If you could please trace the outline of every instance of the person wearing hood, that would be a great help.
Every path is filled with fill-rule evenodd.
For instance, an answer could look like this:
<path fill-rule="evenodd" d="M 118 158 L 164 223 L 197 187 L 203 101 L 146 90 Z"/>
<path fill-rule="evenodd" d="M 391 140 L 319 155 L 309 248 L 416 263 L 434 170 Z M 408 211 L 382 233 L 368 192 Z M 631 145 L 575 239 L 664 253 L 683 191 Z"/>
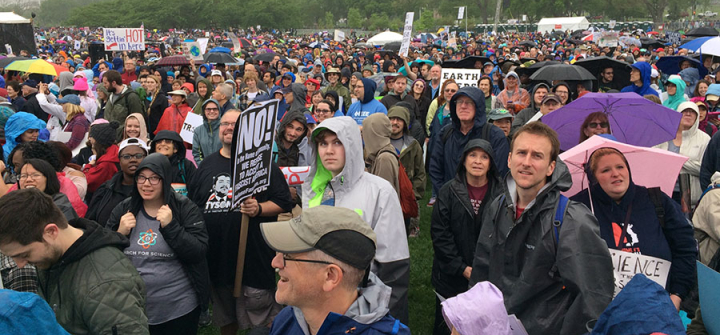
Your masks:
<path fill-rule="evenodd" d="M 205 157 L 219 150 L 222 146 L 218 135 L 220 120 L 220 116 L 219 103 L 212 98 L 205 100 L 201 114 L 203 118 L 203 125 L 194 129 L 192 151 L 193 157 L 198 167 Z"/>
<path fill-rule="evenodd" d="M 667 97 L 663 96 L 663 106 L 671 109 L 676 110 L 681 103 L 687 101 L 687 96 L 685 96 L 685 81 L 678 76 L 670 76 L 666 85 L 667 93 L 666 91 Z"/>
<path fill-rule="evenodd" d="M 659 96 L 658 92 L 651 87 L 651 73 L 652 67 L 646 62 L 636 62 L 630 65 L 632 68 L 630 76 L 631 85 L 624 87 L 620 92 L 633 92 L 642 96 L 650 94 L 652 95 Z"/>
<path fill-rule="evenodd" d="M 365 118 L 375 113 L 380 113 L 387 114 L 387 108 L 380 102 L 374 99 L 374 96 L 377 85 L 373 80 L 367 78 L 363 78 L 355 84 L 355 94 L 359 100 L 351 105 L 348 110 L 347 115 L 356 121 L 357 125 L 361 126 Z"/>
<path fill-rule="evenodd" d="M 304 210 L 300 217 L 289 221 L 262 223 L 260 227 L 266 243 L 277 252 L 271 263 L 280 277 L 276 294 L 277 302 L 287 305 L 273 321 L 270 335 L 340 334 L 344 333 L 365 334 L 410 335 L 410 329 L 388 313 L 391 290 L 372 273 L 365 277 L 371 267 L 379 245 L 377 234 L 353 210 L 339 207 L 320 206 Z"/>
<path fill-rule="evenodd" d="M 312 148 L 310 171 L 303 185 L 303 210 L 321 205 L 329 205 L 354 209 L 378 235 L 378 251 L 370 268 L 384 283 L 392 288 L 392 295 L 390 299 L 390 314 L 402 321 L 407 322 L 408 318 L 409 252 L 406 233 L 399 198 L 390 183 L 379 177 L 365 171 L 361 134 L 356 120 L 349 117 L 334 117 L 321 122 L 313 131 L 311 140 Z"/>
<path fill-rule="evenodd" d="M 419 141 L 414 138 L 409 132 L 408 127 L 410 123 L 410 117 L 408 109 L 402 106 L 395 106 L 390 108 L 388 115 L 392 128 L 391 127 L 390 141 L 399 157 L 399 159 L 405 169 L 408 176 L 413 185 L 413 190 L 418 201 L 423 198 L 426 185 L 426 174 L 424 166 L 423 151 Z"/>
<path fill-rule="evenodd" d="M 0 289 L 0 308 L 3 312 L 0 317 L 3 320 L 0 324 L 0 333 L 7 334 L 19 334 L 40 333 L 50 335 L 70 335 L 57 322 L 55 318 L 55 314 L 46 301 L 34 292 L 25 292 L 14 290 L 9 287 L 7 282 L 3 282 L 5 289 Z M 4 260 L 6 256 L 2 256 Z"/>
<path fill-rule="evenodd" d="M 692 227 L 677 204 L 669 197 L 657 189 L 653 190 L 634 184 L 630 167 L 624 155 L 615 148 L 601 148 L 594 151 L 588 159 L 587 173 L 591 186 L 571 198 L 582 203 L 592 210 L 599 223 L 600 235 L 605 241 L 608 248 L 638 254 L 655 257 L 672 263 L 668 274 L 667 291 L 675 306 L 679 311 L 681 301 L 686 298 L 692 289 L 695 282 L 697 250 Z M 658 218 L 655 201 L 651 199 L 654 190 L 659 196 L 664 215 Z"/>
<path fill-rule="evenodd" d="M 481 139 L 472 139 L 465 145 L 455 177 L 440 189 L 433 209 L 431 223 L 431 234 L 434 252 L 431 280 L 437 294 L 447 299 L 467 291 L 477 239 L 483 224 L 492 225 L 492 221 L 482 222 L 483 211 L 492 200 L 503 192 L 503 186 L 493 157 L 494 153 L 490 143 Z M 436 296 L 434 334 L 451 334 L 443 323 L 441 300 Z"/>
<path fill-rule="evenodd" d="M 130 138 L 138 138 L 142 140 L 146 143 L 149 142 L 148 132 L 143 115 L 138 113 L 135 113 L 128 116 L 125 121 L 123 140 Z"/>
<path fill-rule="evenodd" d="M 298 111 L 305 110 L 306 100 L 305 101 L 306 93 L 306 89 L 304 85 L 300 83 L 294 83 L 290 85 L 290 95 L 291 95 L 290 99 L 284 98 L 289 105 L 288 111 Z"/>
<path fill-rule="evenodd" d="M 399 159 L 395 148 L 391 143 L 390 136 L 392 132 L 391 123 L 387 115 L 381 114 L 374 114 L 369 116 L 363 122 L 363 129 L 362 136 L 364 147 L 365 168 L 367 172 L 387 180 L 393 187 L 400 200 L 399 171 Z"/>
<path fill-rule="evenodd" d="M 491 202 L 483 213 L 483 222 L 494 222 L 482 226 L 475 250 L 470 281 L 471 286 L 483 281 L 489 281 L 498 287 L 504 295 L 507 312 L 516 315 L 522 322 L 529 334 L 548 334 L 571 335 L 586 333 L 586 323 L 597 318 L 612 300 L 614 285 L 612 260 L 605 242 L 600 236 L 597 220 L 586 206 L 575 201 L 564 202 L 560 193 L 570 188 L 572 180 L 568 167 L 558 158 L 560 143 L 554 130 L 539 122 L 532 122 L 519 129 L 513 139 L 511 152 L 507 160 L 511 172 L 505 176 L 502 195 Z M 554 226 L 557 211 L 562 211 L 562 226 Z"/>
<path fill-rule="evenodd" d="M 529 106 L 518 113 L 514 115 L 513 126 L 517 129 L 529 121 L 541 108 L 543 100 L 548 93 L 550 93 L 550 88 L 547 84 L 543 83 L 539 83 L 533 88 L 532 95 L 532 100 Z"/>
<path fill-rule="evenodd" d="M 502 91 L 497 94 L 496 100 L 494 108 L 503 108 L 508 110 L 515 115 L 525 108 L 529 106 L 531 102 L 531 98 L 528 92 L 520 86 L 520 79 L 516 72 L 510 71 L 505 77 L 504 83 L 505 87 Z"/>
<path fill-rule="evenodd" d="M 322 89 L 323 93 L 330 91 L 334 91 L 343 99 L 342 103 L 345 110 L 349 110 L 352 102 L 348 88 L 344 86 L 340 80 L 341 72 L 336 68 L 329 68 L 325 74 L 325 77 L 328 82 L 328 85 Z"/>
<path fill-rule="evenodd" d="M 124 253 L 141 275 L 146 288 L 146 310 L 150 332 L 154 334 L 197 334 L 200 312 L 208 306 L 210 298 L 209 276 L 206 255 L 208 248 L 208 235 L 201 211 L 190 199 L 175 192 L 171 186 L 172 170 L 169 159 L 160 153 L 153 153 L 144 158 L 134 173 L 135 183 L 130 197 L 124 200 L 113 209 L 105 227 L 121 234 L 134 242 L 124 249 Z"/>
<path fill-rule="evenodd" d="M 696 205 L 705 188 L 700 185 L 700 171 L 704 153 L 709 144 L 711 137 L 704 132 L 698 129 L 699 121 L 699 113 L 697 105 L 688 101 L 679 104 L 677 108 L 678 112 L 682 113 L 682 117 L 675 139 L 659 144 L 653 147 L 663 150 L 667 150 L 684 156 L 690 158 L 684 163 L 679 176 L 688 175 L 690 182 L 690 204 L 683 204 L 688 208 L 683 208 L 684 212 L 689 213 L 692 208 Z M 677 179 L 673 193 L 673 199 L 680 203 L 682 198 L 680 186 L 680 178 Z"/>
<path fill-rule="evenodd" d="M 279 123 L 276 133 L 275 144 L 278 152 L 275 152 L 274 161 L 278 166 L 284 167 L 305 166 L 308 164 L 306 154 L 300 147 L 300 143 L 307 142 L 307 136 L 308 128 L 305 114 L 299 110 L 288 112 Z M 296 204 L 302 205 L 299 195 L 303 191 L 298 186 L 290 188 L 291 197 Z"/>
<path fill-rule="evenodd" d="M 221 329 L 222 334 L 237 334 L 238 328 L 245 329 L 256 327 L 264 328 L 271 323 L 281 308 L 273 298 L 276 287 L 275 272 L 270 263 L 275 254 L 263 240 L 259 228 L 260 223 L 277 221 L 278 214 L 292 211 L 293 205 L 287 183 L 282 172 L 276 164 L 271 163 L 269 188 L 251 198 L 246 199 L 239 207 L 231 208 L 232 195 L 231 164 L 233 134 L 240 111 L 230 109 L 221 119 L 218 135 L 222 143 L 221 149 L 205 158 L 188 185 L 188 196 L 203 212 L 209 236 L 208 262 L 212 288 L 211 292 L 213 303 L 213 324 Z M 241 222 L 243 214 L 249 215 L 248 235 L 242 282 L 243 295 L 236 299 L 232 294 L 235 280 Z"/>
<path fill-rule="evenodd" d="M 91 127 L 89 138 L 92 138 L 92 150 L 95 158 L 83 167 L 83 172 L 86 177 L 88 186 L 86 197 L 87 203 L 92 197 L 92 195 L 100 185 L 109 180 L 117 173 L 117 166 L 119 162 L 118 152 L 119 148 L 115 143 L 116 130 L 119 125 L 114 121 L 106 124 L 99 124 Z"/>
<path fill-rule="evenodd" d="M 437 134 L 432 137 L 429 145 L 432 149 L 429 153 L 430 160 L 429 173 L 433 188 L 437 191 L 446 183 L 454 178 L 462 156 L 462 149 L 470 140 L 479 138 L 490 142 L 494 152 L 495 163 L 500 175 L 504 175 L 509 170 L 506 163 L 509 149 L 506 137 L 502 130 L 488 123 L 486 118 L 483 92 L 479 89 L 474 87 L 463 87 L 456 93 L 448 103 L 450 110 L 451 123 L 444 126 Z"/>
<path fill-rule="evenodd" d="M 96 103 L 95 96 L 89 88 L 87 81 L 84 77 L 85 73 L 81 71 L 78 71 L 73 79 L 74 83 L 72 88 L 79 97 L 80 101 L 80 105 L 85 111 L 85 117 L 90 123 L 94 121 L 96 117 L 98 106 Z"/>
<path fill-rule="evenodd" d="M 42 297 L 51 305 L 57 322 L 68 332 L 74 334 L 106 334 L 115 333 L 144 335 L 149 334 L 145 306 L 145 284 L 135 268 L 121 250 L 130 245 L 127 237 L 103 228 L 95 222 L 82 218 L 68 221 L 49 196 L 37 189 L 23 189 L 4 195 L 0 200 L 0 237 L 0 249 L 3 254 L 13 258 L 20 269 L 29 263 L 37 266 Z M 25 222 L 24 228 L 19 230 L 17 222 Z"/>
<path fill-rule="evenodd" d="M 24 142 L 37 141 L 40 128 L 44 130 L 46 126 L 45 122 L 39 119 L 35 115 L 24 112 L 16 112 L 8 118 L 4 128 L 5 136 L 5 143 L 3 146 L 4 162 L 8 162 L 13 159 L 9 155 L 17 145 Z"/>
<path fill-rule="evenodd" d="M 695 88 L 700 78 L 699 70 L 693 67 L 689 67 L 677 73 L 686 84 L 686 88 L 683 93 L 688 97 L 694 97 Z"/>
<path fill-rule="evenodd" d="M 107 223 L 112 211 L 119 203 L 128 198 L 131 194 L 135 184 L 134 176 L 140 163 L 147 155 L 149 150 L 145 141 L 137 138 L 129 138 L 120 143 L 118 152 L 120 169 L 111 179 L 101 185 L 94 193 L 88 207 L 88 211 L 84 218 L 103 224 Z"/>
<path fill-rule="evenodd" d="M 159 131 L 168 130 L 178 133 L 182 132 L 182 127 L 187 114 L 192 112 L 191 108 L 187 103 L 186 97 L 187 96 L 184 90 L 176 90 L 168 93 L 171 104 L 164 112 L 155 130 L 156 138 Z"/>
<path fill-rule="evenodd" d="M 558 82 L 552 87 L 551 92 L 560 97 L 560 102 L 558 102 L 562 105 L 560 106 L 568 104 L 571 100 L 572 102 L 571 95 L 572 91 L 567 83 L 563 81 L 559 81 L 561 82 Z"/>
<path fill-rule="evenodd" d="M 185 186 L 191 178 L 196 169 L 194 163 L 186 159 L 186 148 L 182 139 L 178 133 L 170 130 L 163 130 L 158 132 L 151 144 L 150 153 L 159 152 L 169 159 L 171 166 L 171 173 L 166 176 L 175 189 L 183 195 L 187 192 Z"/>

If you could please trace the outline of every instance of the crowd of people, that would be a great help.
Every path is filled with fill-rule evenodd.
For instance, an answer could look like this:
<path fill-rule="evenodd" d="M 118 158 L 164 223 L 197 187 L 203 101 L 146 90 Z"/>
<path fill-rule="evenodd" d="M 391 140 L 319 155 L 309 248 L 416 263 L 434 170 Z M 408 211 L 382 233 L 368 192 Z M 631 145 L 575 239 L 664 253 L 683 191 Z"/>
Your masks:
<path fill-rule="evenodd" d="M 224 335 L 244 330 L 275 334 L 409 334 L 410 238 L 430 233 L 434 253 L 430 278 L 436 294 L 433 334 L 511 334 L 511 322 L 518 319 L 529 334 L 612 334 L 612 324 L 624 322 L 623 306 L 654 306 L 670 316 L 659 322 L 636 323 L 640 333 L 685 331 L 680 314 L 691 319 L 686 334 L 706 334 L 698 301 L 696 259 L 718 271 L 720 259 L 717 210 L 720 179 L 720 78 L 714 56 L 702 54 L 698 60 L 677 45 L 649 48 L 638 45 L 604 47 L 571 39 L 569 33 L 481 34 L 458 39 L 455 45 L 414 42 L 406 58 L 355 37 L 338 43 L 323 35 L 297 36 L 251 30 L 241 32 L 251 51 L 234 50 L 235 63 L 201 63 L 188 58 L 186 65 L 158 66 L 164 57 L 181 54 L 180 39 L 206 36 L 203 31 L 148 32 L 148 39 L 162 40 L 161 47 L 150 43 L 146 52 L 121 52 L 99 60 L 63 41 L 96 42 L 98 30 L 59 28 L 36 33 L 44 37 L 36 50 L 22 50 L 19 55 L 44 59 L 66 69 L 55 76 L 4 70 L 0 86 L 0 117 L 3 181 L 0 185 L 0 284 L 11 291 L 1 304 L 30 303 L 29 315 L 47 334 L 196 334 L 200 326 L 214 323 Z M 588 181 L 579 192 L 568 193 L 573 183 L 571 167 L 563 161 L 558 131 L 542 121 L 594 92 L 609 96 L 642 98 L 647 104 L 678 115 L 669 138 L 649 145 L 687 158 L 678 175 L 672 193 L 638 183 L 625 152 L 611 146 L 592 149 L 580 170 Z M 268 188 L 232 208 L 232 169 L 234 132 L 243 109 L 275 98 L 279 102 Z M 621 251 L 670 263 L 666 283 L 652 284 L 658 299 L 634 299 L 641 274 L 619 291 L 614 253 Z M 551 64 L 570 65 L 603 57 L 614 61 L 595 70 L 595 80 L 532 80 L 530 70 Z M 590 110 L 573 134 L 573 147 L 599 135 L 616 142 L 621 128 L 608 110 Z M 459 65 L 479 72 L 478 80 L 470 84 L 442 76 Z M 241 287 L 236 287 L 242 216 L 248 217 Z M 289 186 L 280 167 L 309 167 L 303 184 Z M 180 134 L 190 113 L 203 117 L 190 140 Z M 13 333 L 30 326 L 10 317 L 0 322 L 0 329 Z M 228 33 L 210 32 L 209 50 L 230 42 Z M 433 207 L 429 226 L 420 224 L 419 206 Z M 663 71 L 658 64 L 675 56 L 676 71 Z M 628 31 L 626 36 L 646 37 L 644 32 Z M 625 69 L 628 79 L 615 75 Z M 47 304 L 33 297 L 38 292 Z"/>

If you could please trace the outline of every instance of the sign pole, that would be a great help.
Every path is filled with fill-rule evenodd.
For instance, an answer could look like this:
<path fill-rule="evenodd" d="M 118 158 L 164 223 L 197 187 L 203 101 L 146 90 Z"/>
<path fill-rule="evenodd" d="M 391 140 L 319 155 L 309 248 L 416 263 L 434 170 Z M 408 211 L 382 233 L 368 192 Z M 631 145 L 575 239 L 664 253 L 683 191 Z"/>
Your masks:
<path fill-rule="evenodd" d="M 249 221 L 249 217 L 247 214 L 243 214 L 242 216 L 237 260 L 235 280 L 234 285 L 234 289 L 233 293 L 234 297 L 239 298 L 242 293 L 242 281 L 244 270 L 244 265 L 246 250 L 248 230 Z"/>

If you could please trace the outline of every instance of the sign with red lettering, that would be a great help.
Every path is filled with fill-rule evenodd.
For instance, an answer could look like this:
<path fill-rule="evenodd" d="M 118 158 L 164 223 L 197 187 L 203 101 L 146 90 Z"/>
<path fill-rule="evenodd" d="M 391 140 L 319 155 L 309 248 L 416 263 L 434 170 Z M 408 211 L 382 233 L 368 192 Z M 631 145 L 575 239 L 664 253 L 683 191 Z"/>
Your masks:
<path fill-rule="evenodd" d="M 555 24 L 555 28 L 553 29 L 557 30 L 561 30 L 562 28 L 562 24 Z"/>
<path fill-rule="evenodd" d="M 295 186 L 303 184 L 308 175 L 310 170 L 310 166 L 296 166 L 292 167 L 280 167 L 283 173 L 286 180 L 290 186 Z"/>
<path fill-rule="evenodd" d="M 143 28 L 103 28 L 103 32 L 105 51 L 138 51 L 145 50 L 145 36 Z"/>

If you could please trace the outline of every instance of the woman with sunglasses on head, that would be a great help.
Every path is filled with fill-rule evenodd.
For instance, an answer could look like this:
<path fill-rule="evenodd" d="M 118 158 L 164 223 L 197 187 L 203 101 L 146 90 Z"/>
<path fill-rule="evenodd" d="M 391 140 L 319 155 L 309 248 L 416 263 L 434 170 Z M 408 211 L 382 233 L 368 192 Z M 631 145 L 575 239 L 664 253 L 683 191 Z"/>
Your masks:
<path fill-rule="evenodd" d="M 594 135 L 605 134 L 611 134 L 611 131 L 608 118 L 606 114 L 602 112 L 595 112 L 588 115 L 583 123 L 580 128 L 580 134 L 579 143 L 583 142 Z"/>
<path fill-rule="evenodd" d="M 145 283 L 146 295 L 146 310 L 150 334 L 197 334 L 200 312 L 208 307 L 209 299 L 209 277 L 206 256 L 208 245 L 208 237 L 201 211 L 191 200 L 174 192 L 170 184 L 172 171 L 169 160 L 163 154 L 155 153 L 146 157 L 138 166 L 135 172 L 131 196 L 123 201 L 114 208 L 105 227 L 129 237 L 131 244 L 124 251 L 138 271 Z"/>

